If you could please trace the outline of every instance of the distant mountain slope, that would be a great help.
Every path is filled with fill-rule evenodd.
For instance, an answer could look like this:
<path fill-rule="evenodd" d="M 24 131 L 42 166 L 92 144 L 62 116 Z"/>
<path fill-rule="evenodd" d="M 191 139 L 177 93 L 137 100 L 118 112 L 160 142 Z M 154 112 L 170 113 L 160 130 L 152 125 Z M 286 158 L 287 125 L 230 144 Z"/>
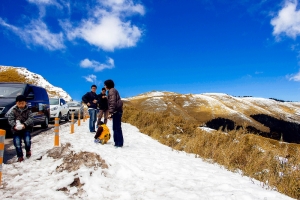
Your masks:
<path fill-rule="evenodd" d="M 269 126 L 265 126 L 265 124 L 254 119 L 256 115 L 265 116 L 287 122 L 294 123 L 300 123 L 300 102 L 287 102 L 277 101 L 273 99 L 258 98 L 252 97 L 236 97 L 221 93 L 186 94 L 181 94 L 169 92 L 150 92 L 148 93 L 142 94 L 135 97 L 123 99 L 125 103 L 134 105 L 136 107 L 144 110 L 160 112 L 161 111 L 168 111 L 176 115 L 180 115 L 189 120 L 194 120 L 201 125 L 205 126 L 207 122 L 217 118 L 222 118 L 232 120 L 238 126 L 243 126 L 245 127 L 250 126 L 255 130 L 268 133 L 271 131 Z"/>
<path fill-rule="evenodd" d="M 66 101 L 70 101 L 72 99 L 70 95 L 60 87 L 56 87 L 51 84 L 40 75 L 35 73 L 31 72 L 25 68 L 21 67 L 4 66 L 0 66 L 0 71 L 5 69 L 6 68 L 12 68 L 16 69 L 19 74 L 24 75 L 27 79 L 32 80 L 36 83 L 36 85 L 40 86 L 46 89 L 48 93 L 49 97 L 61 97 L 65 99 Z"/>

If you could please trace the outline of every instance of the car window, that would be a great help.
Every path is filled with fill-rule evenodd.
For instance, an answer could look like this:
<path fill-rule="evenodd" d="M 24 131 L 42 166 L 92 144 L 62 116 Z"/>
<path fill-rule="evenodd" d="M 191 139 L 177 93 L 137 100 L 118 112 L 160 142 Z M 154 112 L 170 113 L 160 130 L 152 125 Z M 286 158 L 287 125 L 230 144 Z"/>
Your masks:
<path fill-rule="evenodd" d="M 24 88 L 17 87 L 7 86 L 0 86 L 0 97 L 7 97 L 14 98 L 18 96 L 19 95 L 23 94 Z"/>
<path fill-rule="evenodd" d="M 78 103 L 67 103 L 69 107 L 80 107 L 80 104 Z"/>
<path fill-rule="evenodd" d="M 44 94 L 45 93 L 41 91 L 45 91 L 41 88 L 39 87 L 31 87 L 31 90 L 33 90 L 35 96 L 35 100 L 44 100 L 45 99 Z"/>
<path fill-rule="evenodd" d="M 50 105 L 59 105 L 59 99 L 54 98 L 50 98 L 49 101 L 50 101 Z"/>

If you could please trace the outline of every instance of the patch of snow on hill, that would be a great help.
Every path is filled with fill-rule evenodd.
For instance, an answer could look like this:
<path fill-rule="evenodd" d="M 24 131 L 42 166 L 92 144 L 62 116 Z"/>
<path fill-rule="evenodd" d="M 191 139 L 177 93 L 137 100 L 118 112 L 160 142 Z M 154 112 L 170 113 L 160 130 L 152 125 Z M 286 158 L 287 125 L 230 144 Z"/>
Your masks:
<path fill-rule="evenodd" d="M 206 132 L 211 133 L 218 131 L 217 130 L 209 128 L 210 127 L 199 127 L 200 129 Z"/>
<path fill-rule="evenodd" d="M 154 92 L 149 92 L 141 94 L 137 96 L 127 98 L 128 100 L 137 99 L 145 98 L 154 97 L 160 97 L 172 95 L 177 95 L 178 93 L 164 91 L 160 92 L 161 91 L 152 91 Z"/>
<path fill-rule="evenodd" d="M 187 107 L 193 104 L 191 103 L 193 102 L 188 101 L 184 101 L 183 103 L 183 107 Z"/>
<path fill-rule="evenodd" d="M 154 98 L 148 99 L 141 104 L 145 106 L 151 106 L 149 107 L 153 106 L 154 107 L 156 111 L 162 111 L 167 109 L 167 104 L 162 100 L 161 99 L 161 98 L 156 97 Z"/>

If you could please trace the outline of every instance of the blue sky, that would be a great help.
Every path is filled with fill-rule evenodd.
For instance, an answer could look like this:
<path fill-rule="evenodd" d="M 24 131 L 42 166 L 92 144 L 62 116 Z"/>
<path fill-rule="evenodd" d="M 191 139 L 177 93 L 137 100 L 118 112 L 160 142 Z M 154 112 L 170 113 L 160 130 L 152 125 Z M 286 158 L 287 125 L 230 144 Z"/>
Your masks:
<path fill-rule="evenodd" d="M 196 94 L 209 92 L 224 93 L 236 96 L 249 96 L 280 99 L 288 101 L 300 101 L 300 4 L 296 0 L 242 0 L 235 2 L 223 0 L 175 0 L 171 1 L 163 0 L 82 0 L 78 1 L 64 0 L 18 0 L 18 4 L 10 0 L 0 0 L 0 65 L 22 67 L 41 75 L 53 85 L 62 88 L 76 100 L 80 100 L 82 95 L 89 91 L 91 85 L 96 83 L 100 89 L 106 79 L 113 79 L 122 97 L 129 97 L 154 90 L 177 92 L 183 94 L 191 93 Z"/>

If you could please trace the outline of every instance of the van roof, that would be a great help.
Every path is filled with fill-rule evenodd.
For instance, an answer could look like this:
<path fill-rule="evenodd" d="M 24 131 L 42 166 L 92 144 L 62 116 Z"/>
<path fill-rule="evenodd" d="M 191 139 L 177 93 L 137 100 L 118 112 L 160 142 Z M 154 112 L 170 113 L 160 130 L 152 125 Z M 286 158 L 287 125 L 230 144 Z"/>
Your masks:
<path fill-rule="evenodd" d="M 17 85 L 22 86 L 28 86 L 26 85 L 30 86 L 41 87 L 39 86 L 27 83 L 13 82 L 0 82 L 0 85 L 4 85 L 13 86 Z"/>

